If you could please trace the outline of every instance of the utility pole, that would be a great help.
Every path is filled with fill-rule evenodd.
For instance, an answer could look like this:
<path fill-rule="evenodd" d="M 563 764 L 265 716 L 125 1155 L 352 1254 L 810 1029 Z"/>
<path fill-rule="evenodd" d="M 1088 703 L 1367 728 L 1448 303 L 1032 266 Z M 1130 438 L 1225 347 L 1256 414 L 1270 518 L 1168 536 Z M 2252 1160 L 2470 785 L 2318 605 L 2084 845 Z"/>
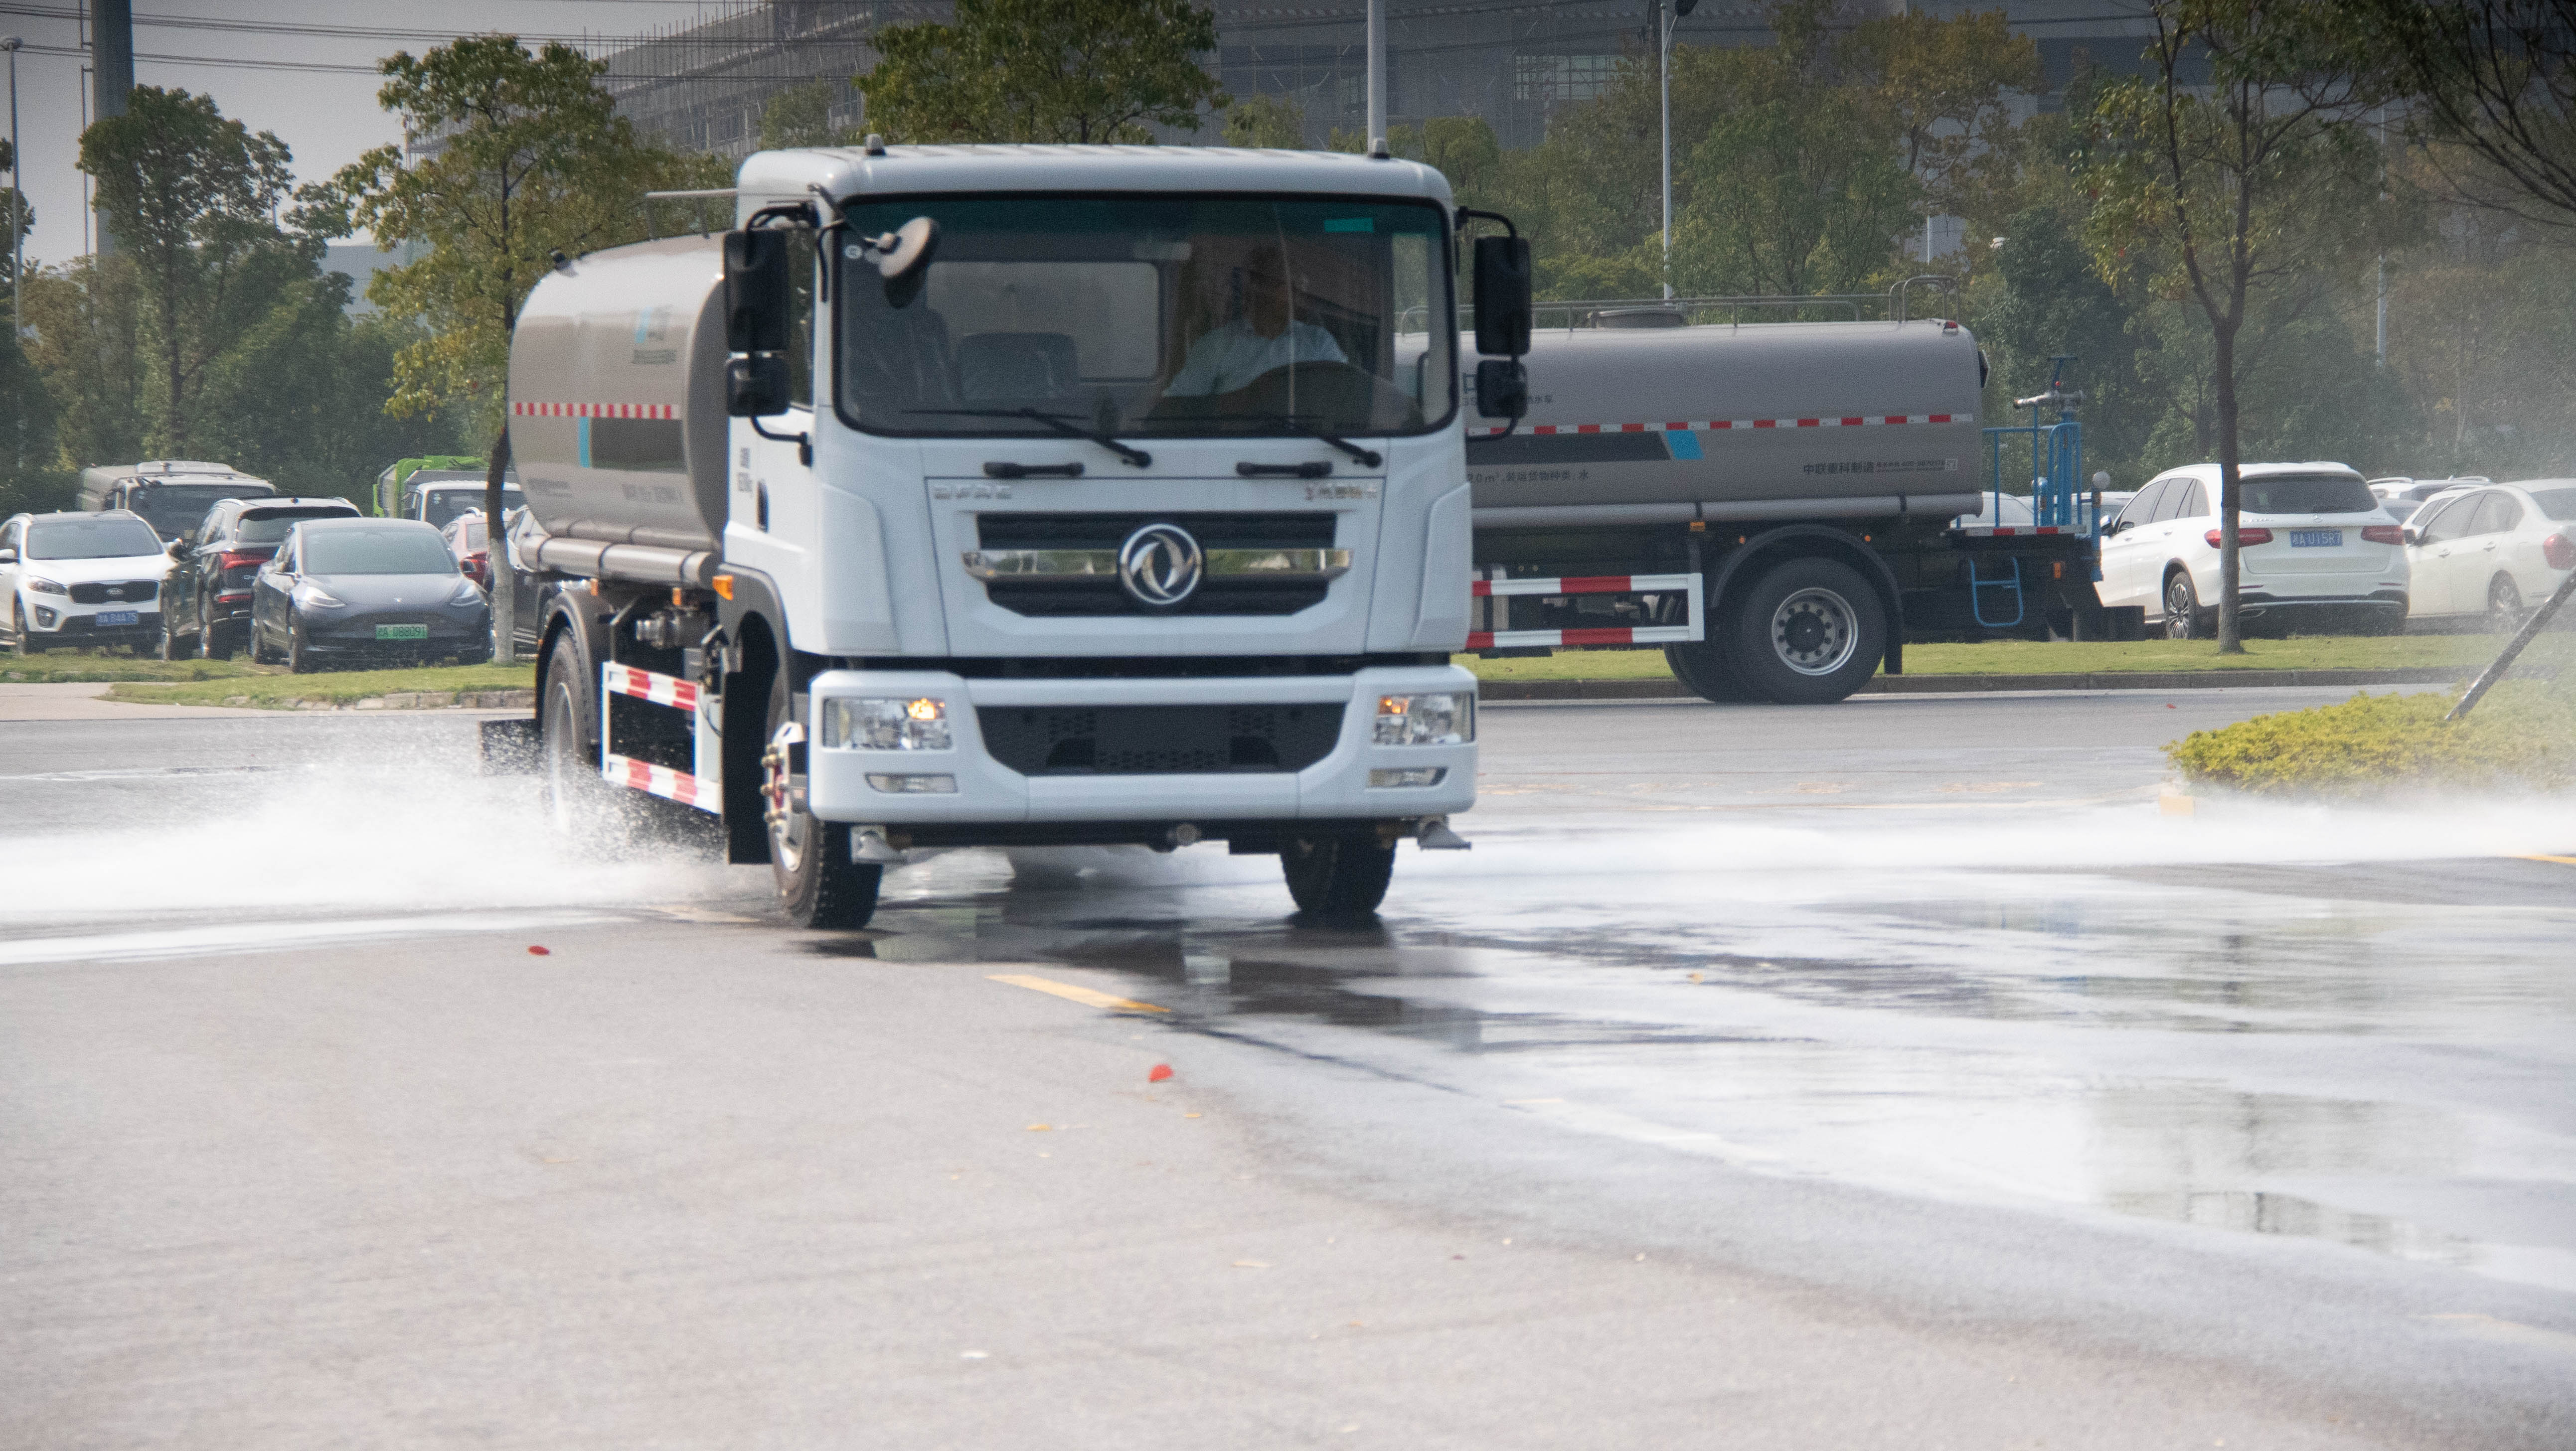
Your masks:
<path fill-rule="evenodd" d="M 17 85 L 17 58 L 24 41 L 19 36 L 0 37 L 0 50 L 8 54 L 10 131 L 10 174 L 11 188 L 9 221 L 12 259 L 12 347 L 21 349 L 24 339 L 23 308 L 23 173 L 18 122 Z M 14 412 L 13 476 L 24 472 L 25 463 L 24 381 L 22 372 L 13 369 L 13 384 L 20 392 Z"/>
<path fill-rule="evenodd" d="M 134 84 L 131 0 L 90 0 L 94 99 L 92 109 L 92 122 L 124 114 Z M 116 247 L 103 215 L 97 220 L 97 253 L 102 256 L 111 255 Z"/>
<path fill-rule="evenodd" d="M 2385 369 L 2388 335 L 2388 300 L 2386 257 L 2384 246 L 2378 254 L 2376 268 L 2376 323 L 2375 366 Z M 2383 206 L 2390 200 L 2387 188 L 2386 133 L 2386 108 L 2383 103 L 2378 114 L 2378 141 L 2382 156 L 2382 187 L 2379 199 Z"/>
<path fill-rule="evenodd" d="M 1368 0 L 1366 15 L 1366 123 L 1367 148 L 1370 155 L 1382 157 L 1388 154 L 1387 125 L 1386 25 L 1385 0 Z"/>
<path fill-rule="evenodd" d="M 1678 19 L 1692 12 L 1699 0 L 1659 0 L 1660 33 L 1658 47 L 1661 117 L 1662 263 L 1662 296 L 1669 301 L 1674 295 L 1671 273 L 1671 248 L 1673 207 L 1670 96 L 1670 52 L 1673 29 Z"/>

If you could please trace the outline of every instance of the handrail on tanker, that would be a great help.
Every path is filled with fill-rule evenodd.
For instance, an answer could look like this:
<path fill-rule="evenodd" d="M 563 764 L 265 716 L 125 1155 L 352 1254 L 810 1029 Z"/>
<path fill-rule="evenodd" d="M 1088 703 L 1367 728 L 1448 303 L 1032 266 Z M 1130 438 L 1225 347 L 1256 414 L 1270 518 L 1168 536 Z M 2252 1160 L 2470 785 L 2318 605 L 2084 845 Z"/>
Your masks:
<path fill-rule="evenodd" d="M 1944 274 L 1920 274 L 1897 281 L 1885 293 L 1712 295 L 1679 297 L 1574 299 L 1536 302 L 1536 313 L 1563 315 L 1562 328 L 1570 333 L 1588 327 L 1599 328 L 1600 314 L 1632 310 L 1682 314 L 1686 323 L 1694 313 L 1763 309 L 1820 307 L 1844 310 L 1853 322 L 1864 321 L 1863 308 L 1873 306 L 1883 309 L 1883 321 L 1900 323 L 1910 320 L 1910 294 L 1918 285 L 1932 285 L 1955 293 L 1956 280 Z M 1404 326 L 1418 317 L 1427 321 L 1427 307 L 1406 308 L 1399 319 L 1399 331 L 1415 330 Z M 1460 306 L 1461 327 L 1472 326 L 1473 307 Z M 1741 327 L 1743 320 L 1736 317 L 1731 323 Z"/>

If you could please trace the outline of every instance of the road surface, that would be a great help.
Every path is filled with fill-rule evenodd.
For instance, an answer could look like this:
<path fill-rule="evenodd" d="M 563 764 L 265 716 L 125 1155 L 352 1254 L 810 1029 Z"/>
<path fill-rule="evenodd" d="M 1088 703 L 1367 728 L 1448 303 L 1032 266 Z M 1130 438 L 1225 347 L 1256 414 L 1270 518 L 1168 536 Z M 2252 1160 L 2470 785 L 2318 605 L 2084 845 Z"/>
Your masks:
<path fill-rule="evenodd" d="M 178 715 L 0 706 L 0 1446 L 1016 1446 L 2561 1447 L 2576 1441 L 2576 1105 L 2569 969 L 2576 843 L 2563 807 L 2457 801 L 2386 812 L 2164 802 L 2159 744 L 2185 731 L 2341 693 L 1874 697 L 1819 711 L 1642 704 L 1489 707 L 1474 853 L 1405 857 L 1379 929 L 1330 931 L 1291 920 L 1271 861 L 1186 852 L 945 853 L 898 872 L 872 931 L 798 935 L 766 920 L 763 869 L 569 855 L 540 827 L 525 783 L 475 777 L 468 716 Z"/>

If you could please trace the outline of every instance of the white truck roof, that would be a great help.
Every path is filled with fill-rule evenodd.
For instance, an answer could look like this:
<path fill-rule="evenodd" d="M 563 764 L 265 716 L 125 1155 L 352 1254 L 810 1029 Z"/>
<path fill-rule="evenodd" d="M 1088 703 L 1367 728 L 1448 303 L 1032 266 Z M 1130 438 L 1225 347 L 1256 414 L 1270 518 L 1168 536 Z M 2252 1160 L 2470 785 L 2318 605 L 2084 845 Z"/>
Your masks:
<path fill-rule="evenodd" d="M 863 193 L 1154 192 L 1307 193 L 1326 196 L 1395 196 L 1451 203 L 1450 187 L 1441 172 L 1420 163 L 1345 153 L 1191 146 L 980 145 L 889 145 L 877 156 L 858 148 L 821 148 L 756 152 L 745 159 L 737 173 L 738 215 L 744 219 L 763 204 L 808 199 L 807 187 L 818 184 L 835 199 Z"/>

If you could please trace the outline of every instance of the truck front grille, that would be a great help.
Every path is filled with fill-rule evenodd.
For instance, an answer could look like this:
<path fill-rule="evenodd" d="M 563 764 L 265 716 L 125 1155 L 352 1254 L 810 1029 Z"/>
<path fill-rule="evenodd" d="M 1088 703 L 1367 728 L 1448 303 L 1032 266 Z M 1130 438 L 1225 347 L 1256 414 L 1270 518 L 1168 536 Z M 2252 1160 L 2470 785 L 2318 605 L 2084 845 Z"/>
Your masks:
<path fill-rule="evenodd" d="M 1079 707 L 977 707 L 976 719 L 986 747 L 995 760 L 1025 775 L 1099 774 L 1108 775 L 1298 771 L 1324 758 L 1340 736 L 1344 706 L 1339 704 Z"/>
<path fill-rule="evenodd" d="M 1334 543 L 1337 516 L 1329 511 L 1286 513 L 1019 513 L 978 515 L 978 543 L 981 550 L 1107 551 L 1112 556 L 1133 532 L 1147 523 L 1172 523 L 1188 531 L 1205 551 L 1330 550 Z M 984 584 L 994 604 L 1020 615 L 1053 617 L 1143 614 L 1236 616 L 1293 614 L 1325 600 L 1330 578 L 1271 578 L 1259 574 L 1207 577 L 1188 601 L 1175 609 L 1150 612 L 1129 597 L 1113 576 L 1041 580 L 989 579 Z"/>

